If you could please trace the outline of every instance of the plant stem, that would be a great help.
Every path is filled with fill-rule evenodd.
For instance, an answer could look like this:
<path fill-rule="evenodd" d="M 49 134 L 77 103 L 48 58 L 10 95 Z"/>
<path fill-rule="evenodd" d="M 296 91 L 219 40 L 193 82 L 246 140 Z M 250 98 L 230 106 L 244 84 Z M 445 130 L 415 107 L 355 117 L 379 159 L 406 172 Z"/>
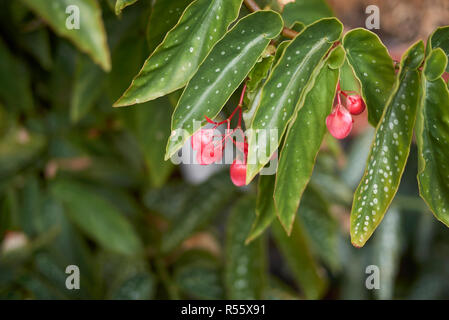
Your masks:
<path fill-rule="evenodd" d="M 244 3 L 247 8 L 251 11 L 253 12 L 261 10 L 261 9 L 255 1 L 256 0 L 244 0 Z M 298 34 L 299 33 L 295 31 L 286 27 L 284 27 L 282 31 L 282 35 L 286 37 L 291 39 L 295 38 Z"/>

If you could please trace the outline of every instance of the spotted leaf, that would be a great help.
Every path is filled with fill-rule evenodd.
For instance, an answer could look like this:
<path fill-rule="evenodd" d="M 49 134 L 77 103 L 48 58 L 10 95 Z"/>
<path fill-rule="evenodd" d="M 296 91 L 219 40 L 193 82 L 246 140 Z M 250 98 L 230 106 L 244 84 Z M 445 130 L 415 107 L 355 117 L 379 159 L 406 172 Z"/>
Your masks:
<path fill-rule="evenodd" d="M 420 73 L 418 69 L 424 58 L 424 43 L 420 41 L 412 47 L 404 54 L 401 64 L 401 69 L 392 94 L 387 103 L 383 114 L 377 127 L 364 174 L 354 196 L 351 214 L 351 238 L 353 245 L 359 247 L 363 246 L 380 223 L 392 200 L 397 191 L 406 163 L 409 154 L 421 88 L 420 83 Z"/>
<path fill-rule="evenodd" d="M 139 74 L 135 77 L 130 86 L 123 95 L 115 104 L 115 106 L 125 106 L 144 102 L 158 98 L 185 86 L 197 70 L 199 66 L 215 44 L 225 33 L 228 27 L 237 17 L 242 0 L 196 0 L 187 7 L 175 27 L 165 36 L 164 40 L 148 58 Z"/>
<path fill-rule="evenodd" d="M 395 72 L 393 62 L 386 48 L 379 39 L 377 35 L 365 29 L 354 29 L 347 33 L 343 40 L 343 45 L 346 51 L 348 61 L 360 83 L 362 87 L 362 94 L 368 109 L 368 117 L 369 121 L 372 125 L 376 126 L 382 115 L 383 110 L 388 98 L 392 91 L 395 80 Z"/>
<path fill-rule="evenodd" d="M 247 172 L 247 184 L 251 181 L 254 177 L 268 162 L 278 147 L 281 139 L 298 106 L 298 103 L 305 94 L 313 82 L 324 63 L 323 59 L 334 43 L 340 38 L 343 28 L 341 23 L 336 18 L 325 18 L 307 27 L 293 40 L 289 43 L 270 75 L 264 86 L 261 96 L 261 100 L 255 114 L 248 136 L 249 146 Z"/>
<path fill-rule="evenodd" d="M 185 89 L 174 112 L 172 120 L 172 134 L 167 147 L 166 159 L 170 158 L 199 127 L 195 128 L 194 121 L 205 123 L 205 116 L 212 118 L 216 117 L 232 94 L 244 80 L 268 45 L 270 41 L 281 32 L 283 24 L 279 14 L 272 11 L 259 11 L 240 20 L 213 49 Z"/>
<path fill-rule="evenodd" d="M 280 156 L 274 193 L 274 198 L 278 216 L 281 223 L 285 230 L 290 234 L 299 204 L 303 193 L 310 179 L 314 167 L 315 161 L 327 129 L 326 128 L 325 119 L 331 112 L 339 76 L 339 69 L 334 69 L 330 68 L 329 63 L 334 60 L 331 57 L 338 54 L 342 49 L 338 47 L 329 58 L 328 65 L 322 68 L 311 91 L 307 95 L 303 104 L 296 117 L 290 124 Z M 339 60 L 344 61 L 344 54 Z"/>
<path fill-rule="evenodd" d="M 255 209 L 255 202 L 253 197 L 246 197 L 237 202 L 228 220 L 226 242 L 225 283 L 229 299 L 261 299 L 265 280 L 266 268 L 265 260 L 264 243 L 263 239 L 259 239 L 246 246 L 245 239 L 250 229 Z"/>
<path fill-rule="evenodd" d="M 21 0 L 30 8 L 44 19 L 54 30 L 58 34 L 69 39 L 81 50 L 89 54 L 96 63 L 102 66 L 104 70 L 109 71 L 111 67 L 110 55 L 106 40 L 106 36 L 101 15 L 101 10 L 97 2 L 93 0 Z M 66 23 L 74 23 L 73 28 L 68 28 Z M 76 26 L 76 16 L 79 16 L 79 27 Z"/>
<path fill-rule="evenodd" d="M 157 0 L 153 6 L 147 28 L 147 39 L 150 52 L 153 52 L 156 47 L 162 42 L 166 34 L 175 26 L 185 9 L 193 0 L 174 0 L 170 1 L 162 0 Z"/>
<path fill-rule="evenodd" d="M 419 168 L 418 179 L 421 196 L 425 201 L 436 217 L 449 227 L 449 165 L 448 161 L 449 157 L 449 91 L 441 75 L 447 64 L 447 58 L 441 49 L 437 49 L 432 51 L 426 62 L 424 69 L 423 85 L 424 91 L 421 106 L 418 112 L 416 134 L 419 158 Z"/>
<path fill-rule="evenodd" d="M 449 26 L 444 26 L 446 27 L 441 27 L 436 29 L 434 33 L 430 36 L 430 41 L 428 41 L 428 52 L 433 49 L 437 48 L 441 48 L 445 53 L 448 58 L 449 58 Z M 449 65 L 447 65 L 446 68 L 446 72 L 449 72 Z"/>

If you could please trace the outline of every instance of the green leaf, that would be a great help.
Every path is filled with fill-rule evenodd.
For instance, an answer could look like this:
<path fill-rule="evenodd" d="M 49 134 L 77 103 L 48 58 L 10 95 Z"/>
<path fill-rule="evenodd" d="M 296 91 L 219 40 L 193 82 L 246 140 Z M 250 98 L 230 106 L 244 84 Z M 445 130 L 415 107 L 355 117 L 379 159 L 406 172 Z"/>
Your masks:
<path fill-rule="evenodd" d="M 351 240 L 354 246 L 360 247 L 364 245 L 381 221 L 396 193 L 408 158 L 416 116 L 417 107 L 421 91 L 419 67 L 424 58 L 424 43 L 420 41 L 412 47 L 404 54 L 401 64 L 401 70 L 392 94 L 387 103 L 383 114 L 376 129 L 367 164 L 363 177 L 354 195 L 351 217 Z"/>
<path fill-rule="evenodd" d="M 72 93 L 70 109 L 70 117 L 72 122 L 75 123 L 81 119 L 87 114 L 88 114 L 93 105 L 99 97 L 102 91 L 105 78 L 105 75 L 101 68 L 97 66 L 89 59 L 84 55 L 79 55 L 76 67 L 74 83 Z"/>
<path fill-rule="evenodd" d="M 340 57 L 340 61 L 344 61 L 344 56 L 339 55 L 343 49 L 339 49 L 333 50 L 326 65 L 321 69 L 311 90 L 305 97 L 302 108 L 298 112 L 295 118 L 290 124 L 280 156 L 277 173 L 274 194 L 274 198 L 278 216 L 281 223 L 289 235 L 292 229 L 294 220 L 303 193 L 311 177 L 315 163 L 316 158 L 320 149 L 323 139 L 327 130 L 325 120 L 332 110 L 337 85 L 339 77 L 339 69 L 331 69 L 330 65 L 334 62 L 334 56 Z"/>
<path fill-rule="evenodd" d="M 177 24 L 166 36 L 164 40 L 150 56 L 146 61 L 142 69 L 134 79 L 130 86 L 120 99 L 116 102 L 114 106 L 124 106 L 149 101 L 165 95 L 183 87 L 189 81 L 212 48 L 221 38 L 225 33 L 229 25 L 237 18 L 242 0 L 196 0 L 187 7 Z"/>
<path fill-rule="evenodd" d="M 28 51 L 32 55 L 33 55 L 43 68 L 48 71 L 52 68 L 53 61 L 52 60 L 50 39 L 48 30 L 43 27 L 36 30 L 25 33 L 19 40 L 24 49 Z"/>
<path fill-rule="evenodd" d="M 341 90 L 346 91 L 353 91 L 359 94 L 361 94 L 361 85 L 348 61 L 347 56 L 345 60 L 345 61 L 340 71 L 340 84 Z"/>
<path fill-rule="evenodd" d="M 327 285 L 326 281 L 313 256 L 310 250 L 310 245 L 303 226 L 297 219 L 293 227 L 291 235 L 287 236 L 282 226 L 277 222 L 273 223 L 272 228 L 274 239 L 298 285 L 299 285 L 307 299 L 319 299 L 324 293 Z"/>
<path fill-rule="evenodd" d="M 132 226 L 119 211 L 103 198 L 99 196 L 92 190 L 85 185 L 73 181 L 65 180 L 57 180 L 51 186 L 51 191 L 53 195 L 65 205 L 68 216 L 80 229 L 106 249 L 125 255 L 133 255 L 140 254 L 143 248 L 140 240 L 137 236 Z"/>
<path fill-rule="evenodd" d="M 424 71 L 425 78 L 429 81 L 434 81 L 441 77 L 445 71 L 445 69 L 448 63 L 448 59 L 443 50 L 438 48 L 431 52 L 427 59 L 425 64 Z"/>
<path fill-rule="evenodd" d="M 123 9 L 128 6 L 133 4 L 138 1 L 136 0 L 117 0 L 116 3 L 115 7 L 115 11 L 116 15 L 120 15 Z"/>
<path fill-rule="evenodd" d="M 15 56 L 10 52 L 4 42 L 0 38 L 0 74 L 2 75 L 0 78 L 0 98 L 8 110 L 13 111 L 18 111 L 29 110 L 33 108 L 33 99 L 30 84 L 30 77 L 28 71 L 23 63 Z M 14 82 L 10 80 L 14 78 Z"/>
<path fill-rule="evenodd" d="M 424 69 L 424 75 L 422 83 L 424 91 L 417 117 L 416 136 L 419 157 L 418 162 L 419 166 L 418 179 L 420 194 L 434 214 L 438 220 L 449 226 L 449 186 L 448 182 L 449 176 L 449 169 L 448 165 L 449 153 L 449 90 L 441 76 L 435 78 L 435 75 L 441 73 L 434 70 L 438 69 L 445 68 L 448 59 L 441 59 L 441 49 L 436 49 L 431 52 L 426 61 Z"/>
<path fill-rule="evenodd" d="M 58 35 L 65 37 L 72 41 L 79 49 L 91 56 L 94 61 L 102 67 L 105 71 L 109 71 L 111 67 L 109 50 L 107 44 L 106 35 L 101 15 L 101 10 L 97 2 L 93 0 L 22 0 L 25 4 L 48 23 Z M 70 29 L 65 25 L 74 23 L 76 12 L 66 9 L 70 6 L 76 6 L 79 10 L 79 28 Z"/>
<path fill-rule="evenodd" d="M 226 243 L 225 278 L 225 283 L 227 291 L 227 299 L 240 300 L 247 299 L 249 300 L 262 299 L 263 290 L 265 285 L 265 275 L 266 271 L 265 260 L 264 243 L 263 239 L 259 239 L 246 246 L 245 239 L 250 230 L 255 210 L 255 202 L 253 197 L 246 197 L 241 199 L 235 204 L 234 208 L 229 217 L 227 226 Z"/>
<path fill-rule="evenodd" d="M 229 179 L 229 172 L 221 172 L 211 178 L 202 184 L 194 188 L 190 198 L 186 202 L 186 206 L 182 209 L 183 213 L 175 217 L 170 227 L 163 235 L 161 243 L 161 249 L 163 253 L 167 253 L 174 249 L 184 240 L 190 236 L 196 231 L 208 223 L 227 203 L 234 193 L 234 189 Z"/>
<path fill-rule="evenodd" d="M 429 37 L 428 46 L 428 52 L 429 54 L 432 49 L 440 48 L 444 51 L 447 57 L 449 58 L 449 26 L 444 26 L 446 27 L 440 27 L 435 30 L 433 34 Z M 446 72 L 449 72 L 449 65 L 447 65 L 446 68 Z"/>
<path fill-rule="evenodd" d="M 336 272 L 340 269 L 339 242 L 339 226 L 329 211 L 329 204 L 316 187 L 309 184 L 309 185 L 304 193 L 298 212 L 298 217 L 302 223 L 307 234 L 314 254 L 324 262 L 332 271 Z"/>
<path fill-rule="evenodd" d="M 254 177 L 268 162 L 276 150 L 284 133 L 296 110 L 301 107 L 299 103 L 316 77 L 324 63 L 322 59 L 331 48 L 334 42 L 340 38 L 343 26 L 336 18 L 328 18 L 319 21 L 307 27 L 292 41 L 288 45 L 265 84 L 263 89 L 260 103 L 255 114 L 251 129 L 248 133 L 248 160 L 246 180 L 248 184 Z"/>
<path fill-rule="evenodd" d="M 166 160 L 168 159 L 183 146 L 185 142 L 200 126 L 194 128 L 196 122 L 206 123 L 205 116 L 212 119 L 216 117 L 232 94 L 244 80 L 268 45 L 270 41 L 281 32 L 283 24 L 279 14 L 272 11 L 258 11 L 240 20 L 223 38 L 213 49 L 195 75 L 189 82 L 180 99 L 172 117 L 172 135 L 167 146 Z"/>
<path fill-rule="evenodd" d="M 31 133 L 22 128 L 13 128 L 0 139 L 0 180 L 13 175 L 18 171 L 35 162 L 37 158 L 44 149 L 46 142 L 45 137 L 39 134 Z"/>
<path fill-rule="evenodd" d="M 346 34 L 343 40 L 343 45 L 345 49 L 349 63 L 362 86 L 362 94 L 368 109 L 368 118 L 370 123 L 374 126 L 376 126 L 381 117 L 388 98 L 392 91 L 395 80 L 395 72 L 393 62 L 388 53 L 387 49 L 376 34 L 368 30 L 359 28 L 352 30 Z"/>
<path fill-rule="evenodd" d="M 269 55 L 267 57 L 263 57 L 261 61 L 256 64 L 253 69 L 248 76 L 247 86 L 247 90 L 244 99 L 244 105 L 246 105 L 246 108 L 243 112 L 242 117 L 244 121 L 246 128 L 250 127 L 256 110 L 259 103 L 264 82 L 267 77 L 270 70 L 273 65 L 274 60 L 275 56 Z"/>
<path fill-rule="evenodd" d="M 192 250 L 187 252 L 177 260 L 176 266 L 174 274 L 174 279 L 180 288 L 189 298 L 192 297 L 196 299 L 223 299 L 224 293 L 221 270 L 217 260 L 209 254 L 203 251 Z"/>
<path fill-rule="evenodd" d="M 117 289 L 113 293 L 111 297 L 114 300 L 145 300 L 152 299 L 154 295 L 155 291 L 156 280 L 153 274 L 143 271 L 133 274 L 125 279 L 123 281 Z"/>
<path fill-rule="evenodd" d="M 389 210 L 384 222 L 380 227 L 373 240 L 374 261 L 381 271 L 382 275 L 379 280 L 380 290 L 375 290 L 374 293 L 379 300 L 390 300 L 394 298 L 395 279 L 400 266 L 401 250 L 401 237 L 400 233 L 401 229 L 401 219 L 400 212 L 397 207 L 392 206 Z"/>
<path fill-rule="evenodd" d="M 165 148 L 166 142 L 170 134 L 170 124 L 172 107 L 168 97 L 163 97 L 156 100 L 150 101 L 144 104 L 130 108 L 123 109 L 123 112 L 127 114 L 128 120 L 128 126 L 133 132 L 138 142 L 140 148 L 144 156 L 150 179 L 153 186 L 158 187 L 162 186 L 171 173 L 174 167 L 171 162 L 164 161 Z"/>
<path fill-rule="evenodd" d="M 288 3 L 283 10 L 282 16 L 287 26 L 291 26 L 296 22 L 301 22 L 308 25 L 320 19 L 333 16 L 333 12 L 325 0 L 297 0 L 294 2 Z"/>
<path fill-rule="evenodd" d="M 275 181 L 275 175 L 262 175 L 259 177 L 258 186 L 256 206 L 256 217 L 254 221 L 248 236 L 245 243 L 249 243 L 258 237 L 269 227 L 276 216 L 276 209 L 275 209 L 273 196 Z"/>
<path fill-rule="evenodd" d="M 153 52 L 156 48 L 163 40 L 166 34 L 175 26 L 179 19 L 182 15 L 185 9 L 193 0 L 173 0 L 169 1 L 163 0 L 156 0 L 152 10 L 151 14 L 147 28 L 147 39 L 148 45 L 150 52 Z"/>

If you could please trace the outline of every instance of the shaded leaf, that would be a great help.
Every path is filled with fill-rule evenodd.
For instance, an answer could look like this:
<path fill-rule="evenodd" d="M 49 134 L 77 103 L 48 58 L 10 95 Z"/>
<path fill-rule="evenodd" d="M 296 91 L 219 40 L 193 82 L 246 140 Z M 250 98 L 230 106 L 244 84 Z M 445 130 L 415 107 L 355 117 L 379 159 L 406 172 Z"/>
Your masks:
<path fill-rule="evenodd" d="M 298 212 L 298 216 L 301 221 L 308 236 L 315 256 L 319 257 L 332 271 L 337 272 L 341 267 L 339 249 L 339 226 L 329 211 L 329 205 L 325 198 L 321 195 L 316 187 L 312 187 L 309 183 L 309 185 L 304 193 Z"/>
<path fill-rule="evenodd" d="M 319 299 L 323 295 L 326 288 L 326 281 L 313 256 L 310 250 L 310 246 L 309 241 L 306 236 L 304 228 L 298 219 L 296 220 L 293 227 L 291 235 L 287 236 L 281 224 L 277 222 L 273 223 L 272 228 L 274 239 L 298 285 L 299 285 L 307 299 Z"/>
<path fill-rule="evenodd" d="M 26 5 L 45 20 L 53 29 L 58 34 L 69 39 L 81 50 L 91 56 L 94 61 L 102 67 L 105 71 L 109 71 L 111 67 L 109 50 L 107 46 L 106 35 L 101 15 L 101 10 L 97 2 L 93 0 L 22 0 Z M 69 28 L 66 26 L 76 22 L 76 16 L 78 12 L 79 9 L 79 28 Z"/>
<path fill-rule="evenodd" d="M 193 0 L 173 0 L 169 1 L 163 0 L 156 0 L 148 23 L 147 30 L 147 39 L 148 45 L 150 52 L 153 52 L 156 48 L 163 40 L 165 36 L 176 24 L 183 13 L 185 9 Z"/>
<path fill-rule="evenodd" d="M 182 209 L 183 214 L 176 216 L 168 230 L 163 235 L 161 243 L 161 248 L 162 252 L 166 253 L 174 249 L 184 240 L 200 228 L 207 224 L 229 200 L 234 193 L 234 189 L 231 183 L 227 172 L 220 172 L 202 184 L 196 187 L 192 193 L 191 198 L 186 202 L 186 206 Z"/>
<path fill-rule="evenodd" d="M 205 116 L 212 119 L 216 117 L 232 94 L 239 86 L 251 70 L 272 39 L 282 31 L 282 20 L 277 13 L 270 11 L 258 11 L 240 20 L 217 44 L 200 67 L 194 77 L 190 80 L 179 101 L 172 118 L 172 135 L 167 146 L 166 160 L 183 146 L 186 140 L 200 127 L 194 128 L 194 122 L 206 123 Z"/>
<path fill-rule="evenodd" d="M 102 92 L 105 75 L 101 68 L 97 66 L 85 55 L 79 55 L 76 67 L 74 83 L 72 93 L 70 108 L 70 117 L 72 122 L 77 122 L 85 116 L 90 110 Z"/>
<path fill-rule="evenodd" d="M 39 155 L 43 151 L 46 142 L 45 137 L 39 134 L 29 132 L 22 128 L 13 128 L 4 136 L 0 140 L 0 179 L 11 176 L 20 170 L 34 162 Z"/>
<path fill-rule="evenodd" d="M 250 230 L 255 211 L 254 198 L 247 197 L 240 200 L 236 203 L 232 212 L 229 217 L 227 226 L 226 243 L 225 278 L 225 282 L 227 293 L 227 298 L 239 300 L 247 299 L 252 300 L 262 298 L 263 290 L 265 283 L 265 256 L 263 239 L 259 239 L 249 244 L 245 244 L 245 239 Z"/>
<path fill-rule="evenodd" d="M 146 61 L 142 69 L 132 82 L 130 86 L 123 95 L 115 104 L 115 106 L 124 106 L 144 102 L 158 98 L 183 87 L 191 78 L 217 41 L 223 36 L 231 22 L 236 19 L 243 0 L 196 0 L 187 7 L 177 24 L 166 36 L 164 40 Z"/>
<path fill-rule="evenodd" d="M 135 255 L 141 253 L 142 245 L 133 228 L 121 213 L 107 201 L 93 192 L 87 187 L 74 181 L 64 180 L 58 180 L 53 183 L 51 187 L 52 194 L 65 205 L 68 216 L 80 229 L 106 249 L 111 250 L 126 255 Z"/>
<path fill-rule="evenodd" d="M 170 134 L 170 124 L 172 109 L 171 103 L 167 97 L 163 97 L 156 100 L 151 101 L 144 104 L 123 110 L 128 118 L 128 126 L 135 135 L 141 150 L 144 156 L 150 179 L 153 186 L 159 187 L 166 181 L 174 167 L 172 163 L 164 160 L 166 142 Z"/>
<path fill-rule="evenodd" d="M 375 136 L 373 141 L 364 175 L 355 193 L 351 214 L 351 242 L 358 247 L 363 246 L 380 223 L 396 193 L 402 176 L 409 153 L 421 89 L 420 84 L 420 73 L 418 69 L 424 58 L 424 45 L 421 40 L 404 54 L 401 64 L 401 70 L 393 92 L 387 103 L 383 114 L 376 129 Z"/>
<path fill-rule="evenodd" d="M 290 123 L 284 144 L 281 151 L 277 173 L 274 194 L 274 198 L 278 216 L 287 233 L 290 233 L 302 195 L 311 177 L 315 163 L 315 160 L 320 149 L 326 131 L 325 118 L 330 114 L 334 100 L 339 76 L 339 69 L 330 69 L 331 58 L 337 49 L 332 52 L 328 60 L 328 64 L 321 69 L 310 92 L 305 96 L 305 100 L 295 119 Z M 344 61 L 344 56 L 339 58 Z"/>
<path fill-rule="evenodd" d="M 302 107 L 299 103 L 318 73 L 324 63 L 322 60 L 335 41 L 339 40 L 342 30 L 342 25 L 337 19 L 331 18 L 321 20 L 309 26 L 300 33 L 294 40 L 290 42 L 270 75 L 263 88 L 261 100 L 254 117 L 251 128 L 248 134 L 248 150 L 247 180 L 248 184 L 270 159 L 272 155 L 276 150 L 284 133 L 296 110 Z"/>
<path fill-rule="evenodd" d="M 33 99 L 30 84 L 30 77 L 28 71 L 23 63 L 9 51 L 4 42 L 0 38 L 0 74 L 2 75 L 0 78 L 0 99 L 5 105 L 7 109 L 14 112 L 18 111 L 29 110 L 33 108 Z M 14 82 L 10 80 L 14 78 Z"/>
<path fill-rule="evenodd" d="M 135 3 L 138 0 L 116 0 L 115 11 L 116 15 L 117 15 L 121 14 L 122 10 L 126 7 Z"/>
<path fill-rule="evenodd" d="M 417 117 L 416 134 L 419 155 L 418 160 L 419 165 L 418 180 L 421 196 L 425 201 L 436 217 L 447 226 L 449 226 L 449 201 L 448 197 L 449 191 L 449 165 L 448 161 L 449 157 L 449 91 L 444 81 L 441 77 L 441 72 L 435 72 L 436 69 L 444 69 L 447 63 L 447 59 L 440 49 L 434 50 L 428 57 L 424 69 L 424 74 L 422 84 L 424 91 Z"/>
<path fill-rule="evenodd" d="M 354 72 L 362 87 L 362 94 L 368 109 L 368 118 L 370 123 L 374 126 L 376 126 L 382 115 L 385 106 L 394 86 L 395 78 L 395 72 L 392 60 L 388 53 L 387 49 L 382 43 L 377 35 L 370 31 L 360 28 L 349 31 L 343 39 L 343 45 L 346 51 L 348 61 Z"/>

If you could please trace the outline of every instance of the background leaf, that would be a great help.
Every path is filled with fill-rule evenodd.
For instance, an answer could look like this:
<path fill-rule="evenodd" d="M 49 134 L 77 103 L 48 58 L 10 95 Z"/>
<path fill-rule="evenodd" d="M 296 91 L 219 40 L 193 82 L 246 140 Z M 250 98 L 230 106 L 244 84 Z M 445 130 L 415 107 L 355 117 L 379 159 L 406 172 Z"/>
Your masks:
<path fill-rule="evenodd" d="M 151 13 L 147 28 L 147 40 L 150 53 L 153 52 L 156 48 L 163 40 L 167 32 L 169 32 L 176 24 L 183 13 L 185 9 L 193 0 L 174 0 L 170 1 L 160 0 L 156 0 Z"/>
<path fill-rule="evenodd" d="M 279 222 L 273 223 L 272 228 L 274 239 L 297 283 L 307 299 L 319 299 L 323 294 L 326 287 L 326 282 L 310 250 L 309 241 L 306 236 L 302 224 L 297 220 L 295 222 L 290 236 L 287 236 L 283 228 Z"/>
<path fill-rule="evenodd" d="M 101 15 L 101 10 L 96 1 L 92 0 L 22 0 L 27 6 L 43 18 L 54 30 L 58 34 L 69 39 L 84 52 L 90 55 L 94 61 L 102 67 L 105 71 L 109 71 L 111 66 L 109 50 L 107 45 L 106 36 Z M 71 15 L 65 11 L 71 5 L 76 5 L 79 9 L 79 29 L 67 29 L 66 22 Z"/>
<path fill-rule="evenodd" d="M 60 180 L 53 183 L 51 187 L 55 197 L 61 201 L 66 207 L 70 219 L 83 231 L 98 242 L 107 249 L 126 255 L 135 255 L 141 253 L 142 249 L 142 244 L 132 227 L 122 214 L 103 198 L 95 194 L 84 185 L 71 181 Z"/>
<path fill-rule="evenodd" d="M 227 230 L 226 243 L 226 249 L 225 282 L 227 290 L 227 298 L 232 299 L 248 299 L 253 300 L 262 298 L 263 288 L 265 284 L 265 261 L 264 244 L 263 239 L 260 238 L 248 245 L 245 244 L 245 239 L 250 229 L 255 211 L 254 198 L 248 197 L 240 200 L 235 206 L 229 217 Z"/>

